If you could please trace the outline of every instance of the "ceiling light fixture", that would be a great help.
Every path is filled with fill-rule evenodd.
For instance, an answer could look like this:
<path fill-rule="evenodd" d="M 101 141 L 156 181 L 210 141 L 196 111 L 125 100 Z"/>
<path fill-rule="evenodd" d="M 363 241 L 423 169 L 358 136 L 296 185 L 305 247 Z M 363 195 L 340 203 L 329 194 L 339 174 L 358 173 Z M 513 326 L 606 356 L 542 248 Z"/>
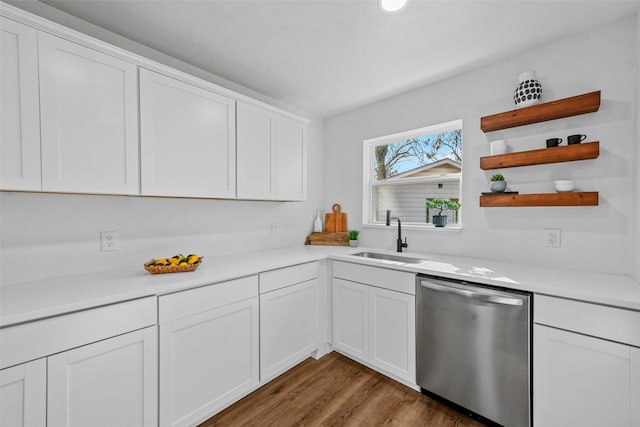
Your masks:
<path fill-rule="evenodd" d="M 404 7 L 407 1 L 408 0 L 379 0 L 379 7 L 383 10 L 388 12 L 392 12 L 397 11 Z"/>

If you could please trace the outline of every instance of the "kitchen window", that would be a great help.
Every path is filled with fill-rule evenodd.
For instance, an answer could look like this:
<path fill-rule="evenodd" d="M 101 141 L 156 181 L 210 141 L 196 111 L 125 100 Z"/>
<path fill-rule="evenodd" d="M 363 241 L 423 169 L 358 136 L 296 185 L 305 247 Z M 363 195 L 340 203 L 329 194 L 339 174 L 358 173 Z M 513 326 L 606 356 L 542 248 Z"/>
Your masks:
<path fill-rule="evenodd" d="M 365 140 L 363 154 L 363 224 L 380 225 L 385 224 L 386 210 L 392 210 L 392 217 L 399 217 L 404 224 L 427 227 L 433 226 L 432 221 L 433 215 L 438 215 L 440 210 L 428 209 L 427 201 L 436 198 L 447 198 L 455 202 L 461 201 L 462 151 L 462 119 L 448 122 L 386 136 Z M 456 211 L 443 210 L 442 214 L 448 217 L 447 227 L 461 227 L 461 208 Z"/>

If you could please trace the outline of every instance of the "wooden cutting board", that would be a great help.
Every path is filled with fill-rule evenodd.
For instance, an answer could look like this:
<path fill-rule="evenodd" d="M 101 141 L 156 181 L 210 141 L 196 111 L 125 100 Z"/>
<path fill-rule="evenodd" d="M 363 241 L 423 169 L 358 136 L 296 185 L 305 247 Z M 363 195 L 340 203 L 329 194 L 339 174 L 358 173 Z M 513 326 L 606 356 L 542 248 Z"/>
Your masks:
<path fill-rule="evenodd" d="M 313 232 L 306 238 L 305 245 L 317 245 L 340 246 L 349 246 L 349 234 L 345 232 L 335 233 Z"/>
<path fill-rule="evenodd" d="M 332 212 L 325 214 L 325 233 L 343 232 L 347 232 L 347 215 L 341 212 L 341 208 L 339 204 L 334 204 L 332 207 Z"/>

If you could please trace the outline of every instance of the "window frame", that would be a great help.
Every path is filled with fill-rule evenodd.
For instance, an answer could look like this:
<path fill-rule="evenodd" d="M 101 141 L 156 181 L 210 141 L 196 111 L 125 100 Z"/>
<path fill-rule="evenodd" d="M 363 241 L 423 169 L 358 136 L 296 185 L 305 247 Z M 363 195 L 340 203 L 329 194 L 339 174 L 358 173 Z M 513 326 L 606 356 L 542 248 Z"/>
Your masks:
<path fill-rule="evenodd" d="M 450 121 L 374 138 L 367 139 L 363 141 L 363 171 L 362 216 L 362 226 L 376 228 L 385 226 L 384 222 L 373 222 L 373 189 L 376 184 L 374 180 L 373 160 L 373 149 L 378 146 L 391 143 L 422 136 L 437 134 L 459 129 L 463 130 L 463 119 L 458 119 Z M 454 225 L 448 225 L 445 227 L 434 227 L 433 223 L 417 224 L 413 223 L 403 224 L 403 228 L 420 230 L 461 231 L 463 224 L 463 211 L 460 210 L 458 216 L 458 223 Z M 463 153 L 462 170 L 460 175 L 459 194 L 458 199 L 462 201 L 463 189 L 462 185 L 464 173 L 464 136 L 463 139 Z M 429 177 L 425 178 L 416 178 L 416 181 L 426 181 L 437 180 L 437 177 Z"/>

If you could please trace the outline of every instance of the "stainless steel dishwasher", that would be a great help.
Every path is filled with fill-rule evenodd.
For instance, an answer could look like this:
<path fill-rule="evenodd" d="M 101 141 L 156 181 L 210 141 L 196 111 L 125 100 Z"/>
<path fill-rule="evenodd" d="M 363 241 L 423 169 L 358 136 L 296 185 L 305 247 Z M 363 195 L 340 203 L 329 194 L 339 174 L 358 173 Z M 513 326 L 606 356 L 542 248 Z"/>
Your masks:
<path fill-rule="evenodd" d="M 444 399 L 498 424 L 510 427 L 531 426 L 531 293 L 509 291 L 457 281 L 418 275 L 416 292 L 417 382 L 424 394 Z"/>

